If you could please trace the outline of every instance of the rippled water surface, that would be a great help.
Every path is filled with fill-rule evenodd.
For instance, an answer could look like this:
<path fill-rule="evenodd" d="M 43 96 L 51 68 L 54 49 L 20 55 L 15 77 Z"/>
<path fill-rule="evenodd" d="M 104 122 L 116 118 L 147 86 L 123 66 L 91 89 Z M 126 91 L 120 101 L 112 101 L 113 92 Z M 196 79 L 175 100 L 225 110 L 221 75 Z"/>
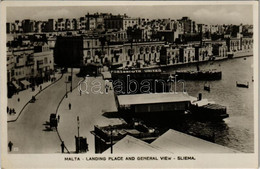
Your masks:
<path fill-rule="evenodd" d="M 201 70 L 216 69 L 222 71 L 222 79 L 215 81 L 209 81 L 211 88 L 211 92 L 204 91 L 203 88 L 206 81 L 186 81 L 186 89 L 189 94 L 197 98 L 198 93 L 202 93 L 203 97 L 211 101 L 215 101 L 215 103 L 227 106 L 227 112 L 230 117 L 226 119 L 221 123 L 190 121 L 184 123 L 176 124 L 175 129 L 180 130 L 184 132 L 202 136 L 212 136 L 217 144 L 219 144 L 244 152 L 254 152 L 254 114 L 253 109 L 254 103 L 254 92 L 252 79 L 253 75 L 253 57 L 247 57 L 247 59 L 241 58 L 205 63 L 203 63 L 199 66 Z M 192 70 L 196 70 L 196 65 L 191 66 L 185 66 L 178 68 L 170 68 L 167 72 L 173 72 L 177 69 Z M 240 88 L 236 87 L 236 81 L 245 83 L 249 81 L 249 88 Z M 178 85 L 177 89 L 182 90 L 181 86 Z"/>

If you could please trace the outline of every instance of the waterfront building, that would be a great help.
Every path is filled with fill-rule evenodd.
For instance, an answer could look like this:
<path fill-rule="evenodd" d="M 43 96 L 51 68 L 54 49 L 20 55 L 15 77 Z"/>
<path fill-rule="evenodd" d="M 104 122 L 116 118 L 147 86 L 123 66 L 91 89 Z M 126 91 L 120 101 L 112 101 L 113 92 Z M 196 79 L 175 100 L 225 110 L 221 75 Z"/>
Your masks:
<path fill-rule="evenodd" d="M 144 62 L 148 62 L 153 63 L 159 62 L 160 54 L 160 49 L 164 42 L 160 41 L 141 42 L 137 42 L 137 41 L 131 43 L 129 42 L 125 43 L 121 42 L 114 43 L 110 42 L 106 42 L 102 48 L 101 42 L 100 42 L 98 37 L 91 36 L 93 37 L 84 37 L 83 48 L 84 59 L 84 63 L 89 63 L 94 62 L 99 63 L 110 62 L 116 64 L 121 63 L 125 64 L 129 61 L 135 61 L 140 60 Z M 102 50 L 103 47 L 103 52 Z"/>
<path fill-rule="evenodd" d="M 212 52 L 213 56 L 218 57 L 226 58 L 227 56 L 227 54 L 228 50 L 226 45 L 217 44 L 213 44 L 215 45 L 212 45 L 213 49 Z"/>
<path fill-rule="evenodd" d="M 241 42 L 239 38 L 235 38 L 231 37 L 232 38 L 228 38 L 227 41 L 228 51 L 231 52 L 235 52 L 241 50 L 241 43 L 240 45 Z"/>
<path fill-rule="evenodd" d="M 174 45 L 165 45 L 161 48 L 160 53 L 160 64 L 172 64 L 179 63 L 180 57 L 179 59 L 180 54 L 179 53 L 180 51 L 178 46 Z"/>
<path fill-rule="evenodd" d="M 115 144 L 126 136 L 129 135 L 133 137 L 137 138 L 148 143 L 152 142 L 154 140 L 159 136 L 159 132 L 153 128 L 149 128 L 145 125 L 139 122 L 134 122 L 131 124 L 122 124 L 110 126 L 106 126 L 102 127 L 95 125 L 94 127 L 94 131 L 90 132 L 95 136 L 95 153 L 102 153 L 110 148 Z"/>
<path fill-rule="evenodd" d="M 181 48 L 180 46 L 179 58 L 179 62 L 186 63 L 192 62 L 195 61 L 195 48 L 194 48 L 190 46 L 182 46 Z"/>
<path fill-rule="evenodd" d="M 242 37 L 241 40 L 241 50 L 252 50 L 253 48 L 253 38 L 251 37 Z"/>

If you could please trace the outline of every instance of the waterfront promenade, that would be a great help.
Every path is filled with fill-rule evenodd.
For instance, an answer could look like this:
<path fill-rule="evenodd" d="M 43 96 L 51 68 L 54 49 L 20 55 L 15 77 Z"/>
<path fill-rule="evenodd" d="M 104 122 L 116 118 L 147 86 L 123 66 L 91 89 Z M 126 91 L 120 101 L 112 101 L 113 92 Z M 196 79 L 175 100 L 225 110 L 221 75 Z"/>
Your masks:
<path fill-rule="evenodd" d="M 64 98 L 62 102 L 59 107 L 57 115 L 61 116 L 60 117 L 60 121 L 58 125 L 58 130 L 61 138 L 64 142 L 66 146 L 71 153 L 75 153 L 75 136 L 78 136 L 77 121 L 77 115 L 79 118 L 80 123 L 79 125 L 80 127 L 79 132 L 81 137 L 87 137 L 87 141 L 89 145 L 89 153 L 95 153 L 94 136 L 90 132 L 94 130 L 94 125 L 105 126 L 109 125 L 113 125 L 122 123 L 122 121 L 118 119 L 110 118 L 103 116 L 104 111 L 117 111 L 114 95 L 114 91 L 109 89 L 107 94 L 95 94 L 89 90 L 89 94 L 80 94 L 78 88 L 75 88 L 72 93 L 68 93 L 68 98 Z M 104 90 L 105 84 L 104 80 L 100 77 L 94 78 L 96 77 L 87 77 L 89 84 L 94 81 L 101 84 L 101 85 Z M 69 102 L 71 105 L 71 111 L 69 108 Z M 111 82 L 109 85 L 112 86 Z"/>

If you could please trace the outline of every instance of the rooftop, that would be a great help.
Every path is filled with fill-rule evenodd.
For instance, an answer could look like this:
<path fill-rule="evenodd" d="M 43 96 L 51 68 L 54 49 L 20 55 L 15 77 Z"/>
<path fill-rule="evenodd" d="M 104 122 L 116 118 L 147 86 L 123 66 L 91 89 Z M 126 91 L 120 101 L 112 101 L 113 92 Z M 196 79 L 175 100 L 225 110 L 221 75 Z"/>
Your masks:
<path fill-rule="evenodd" d="M 219 145 L 211 142 L 200 139 L 196 137 L 185 134 L 171 129 L 169 129 L 169 130 L 157 139 L 151 143 L 151 145 L 156 146 L 162 149 L 167 150 L 174 153 L 238 153 L 238 151 Z"/>
<path fill-rule="evenodd" d="M 113 153 L 124 153 L 134 154 L 139 153 L 137 154 L 143 153 L 145 154 L 150 153 L 154 154 L 155 153 L 169 153 L 156 146 L 152 145 L 149 144 L 143 141 L 128 135 L 126 136 L 115 144 L 113 147 Z M 103 153 L 106 154 L 110 154 L 110 148 Z"/>
<path fill-rule="evenodd" d="M 171 93 L 156 93 L 142 94 L 124 95 L 119 95 L 118 98 L 119 105 L 130 105 L 145 104 L 164 103 L 180 102 L 189 101 L 191 100 L 190 96 L 186 93 L 181 92 L 177 93 L 169 92 Z"/>

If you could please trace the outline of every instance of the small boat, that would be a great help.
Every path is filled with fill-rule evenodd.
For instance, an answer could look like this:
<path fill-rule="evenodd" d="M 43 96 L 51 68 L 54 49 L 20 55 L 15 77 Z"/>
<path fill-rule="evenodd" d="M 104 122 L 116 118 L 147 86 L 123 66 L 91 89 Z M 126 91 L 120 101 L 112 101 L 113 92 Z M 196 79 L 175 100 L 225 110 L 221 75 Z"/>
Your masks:
<path fill-rule="evenodd" d="M 243 59 L 246 60 L 246 58 Z"/>
<path fill-rule="evenodd" d="M 236 82 L 236 86 L 238 87 L 245 88 L 249 88 L 249 82 L 247 82 L 247 84 L 240 83 Z"/>
<path fill-rule="evenodd" d="M 204 84 L 204 90 L 205 90 L 209 92 L 210 92 L 210 85 L 208 84 Z"/>

